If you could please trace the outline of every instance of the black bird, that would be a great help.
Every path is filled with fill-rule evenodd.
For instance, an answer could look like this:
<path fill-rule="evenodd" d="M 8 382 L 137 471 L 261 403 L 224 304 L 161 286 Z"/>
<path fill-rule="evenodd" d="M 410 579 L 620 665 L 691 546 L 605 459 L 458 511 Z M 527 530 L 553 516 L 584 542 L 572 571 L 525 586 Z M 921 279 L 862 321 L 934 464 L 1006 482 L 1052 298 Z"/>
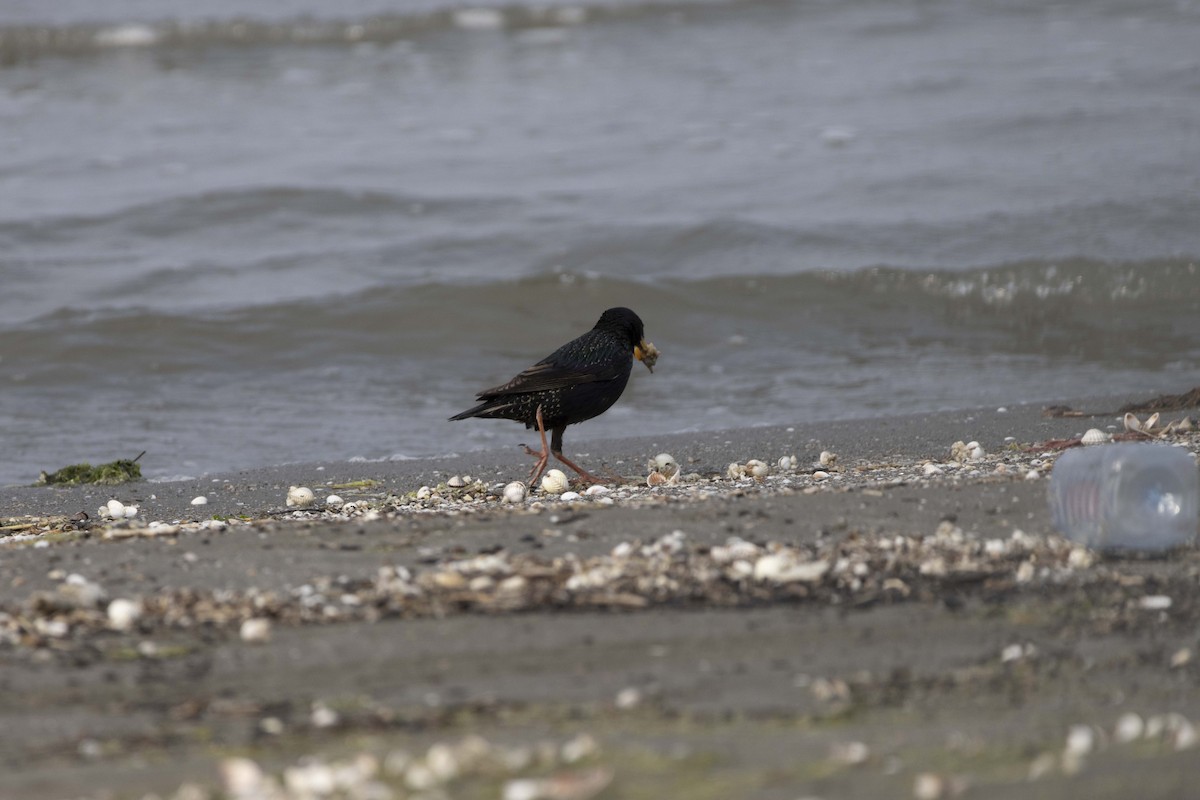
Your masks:
<path fill-rule="evenodd" d="M 559 348 L 503 385 L 480 392 L 477 396 L 480 404 L 448 419 L 459 420 L 471 417 L 510 419 L 540 430 L 542 448 L 540 452 L 523 445 L 527 454 L 539 458 L 530 474 L 530 484 L 536 481 L 546 467 L 551 454 L 586 480 L 594 483 L 600 481 L 562 455 L 562 437 L 567 426 L 596 417 L 613 405 L 621 395 L 629 379 L 634 357 L 643 362 L 652 373 L 658 350 L 645 341 L 643 321 L 631 310 L 622 306 L 605 310 L 593 329 Z M 552 431 L 550 447 L 546 445 L 546 428 Z"/>

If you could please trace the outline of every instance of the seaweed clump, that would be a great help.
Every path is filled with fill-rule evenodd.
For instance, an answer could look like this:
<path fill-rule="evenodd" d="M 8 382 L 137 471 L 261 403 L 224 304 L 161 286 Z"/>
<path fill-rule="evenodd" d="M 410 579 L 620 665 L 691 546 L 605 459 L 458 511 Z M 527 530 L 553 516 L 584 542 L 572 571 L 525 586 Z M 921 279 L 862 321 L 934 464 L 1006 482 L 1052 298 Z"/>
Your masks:
<path fill-rule="evenodd" d="M 51 473 L 42 470 L 36 485 L 72 485 L 87 484 L 116 485 L 142 479 L 141 467 L 136 462 L 145 454 L 144 451 L 133 459 L 122 459 L 95 466 L 85 463 L 70 465 Z"/>

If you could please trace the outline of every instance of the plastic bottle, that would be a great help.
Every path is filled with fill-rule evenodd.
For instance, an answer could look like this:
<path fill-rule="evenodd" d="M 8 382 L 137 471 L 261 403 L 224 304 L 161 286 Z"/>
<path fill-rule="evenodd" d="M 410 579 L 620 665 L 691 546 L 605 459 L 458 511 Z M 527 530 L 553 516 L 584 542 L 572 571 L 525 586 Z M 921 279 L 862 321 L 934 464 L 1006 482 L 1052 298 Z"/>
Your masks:
<path fill-rule="evenodd" d="M 1200 472 L 1191 455 L 1181 448 L 1149 443 L 1120 443 L 1072 449 L 1063 453 L 1054 465 L 1049 488 L 1050 504 L 1056 527 L 1069 538 L 1099 550 L 1158 551 L 1192 544 L 1197 534 L 1200 499 Z"/>

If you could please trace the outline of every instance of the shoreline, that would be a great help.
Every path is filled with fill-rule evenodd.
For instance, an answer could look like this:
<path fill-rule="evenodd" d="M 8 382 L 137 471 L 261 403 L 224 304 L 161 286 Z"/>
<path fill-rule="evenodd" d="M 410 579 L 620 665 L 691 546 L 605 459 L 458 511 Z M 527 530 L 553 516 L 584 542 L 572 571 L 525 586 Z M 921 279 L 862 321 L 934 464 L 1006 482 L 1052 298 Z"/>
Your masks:
<path fill-rule="evenodd" d="M 1046 418 L 1042 414 L 1044 403 L 1008 407 L 1003 413 L 992 407 L 869 419 L 858 419 L 603 440 L 581 440 L 567 451 L 569 456 L 596 469 L 607 468 L 627 477 L 645 476 L 645 463 L 659 452 L 669 452 L 678 459 L 685 472 L 724 473 L 728 463 L 756 458 L 773 464 L 780 456 L 797 455 L 800 465 L 816 462 L 820 451 L 829 450 L 844 458 L 876 459 L 895 454 L 946 461 L 954 441 L 978 441 L 990 454 L 1007 446 L 1006 436 L 1027 443 L 1078 435 L 1090 427 L 1119 431 L 1116 417 Z M 513 426 L 513 447 L 472 451 L 451 456 L 390 461 L 314 461 L 217 473 L 187 480 L 163 482 L 142 481 L 116 486 L 0 486 L 0 516 L 89 513 L 112 497 L 138 505 L 155 520 L 203 519 L 217 516 L 258 515 L 285 508 L 287 489 L 293 485 L 311 486 L 322 497 L 319 487 L 370 480 L 397 494 L 434 484 L 453 475 L 468 474 L 490 482 L 524 480 L 530 461 L 518 447 L 530 434 Z M 1072 403 L 1079 409 L 1115 408 L 1135 398 L 1108 397 Z M 202 495 L 210 502 L 196 508 L 190 501 Z"/>

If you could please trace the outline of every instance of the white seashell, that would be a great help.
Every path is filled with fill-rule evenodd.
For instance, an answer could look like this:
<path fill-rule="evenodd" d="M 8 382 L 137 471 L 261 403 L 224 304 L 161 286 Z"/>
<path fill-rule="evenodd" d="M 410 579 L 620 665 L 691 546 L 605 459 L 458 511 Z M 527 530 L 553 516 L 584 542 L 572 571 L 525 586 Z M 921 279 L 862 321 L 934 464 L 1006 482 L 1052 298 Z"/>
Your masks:
<path fill-rule="evenodd" d="M 518 481 L 514 481 L 506 485 L 502 492 L 503 501 L 507 503 L 519 503 L 525 500 L 526 492 L 526 487 L 524 483 Z"/>
<path fill-rule="evenodd" d="M 426 485 L 422 485 L 417 491 L 416 496 L 417 499 L 422 500 L 428 499 L 432 496 L 432 491 L 430 487 Z"/>
<path fill-rule="evenodd" d="M 125 516 L 123 503 L 115 499 L 110 499 L 105 506 L 104 515 L 114 519 L 119 519 Z"/>
<path fill-rule="evenodd" d="M 1145 727 L 1142 717 L 1133 712 L 1127 712 L 1118 719 L 1113 734 L 1114 741 L 1122 744 L 1131 742 L 1141 738 Z"/>
<path fill-rule="evenodd" d="M 1088 725 L 1077 724 L 1072 726 L 1069 730 L 1064 750 L 1066 754 L 1081 757 L 1090 754 L 1095 747 L 1096 743 L 1095 731 Z"/>
<path fill-rule="evenodd" d="M 819 464 L 822 466 L 830 466 L 836 463 L 838 457 L 836 454 L 826 450 L 821 452 L 819 456 Z"/>
<path fill-rule="evenodd" d="M 219 769 L 226 794 L 231 797 L 242 798 L 261 796 L 265 791 L 266 778 L 258 764 L 249 758 L 236 757 L 224 759 L 221 763 Z"/>
<path fill-rule="evenodd" d="M 139 507 L 135 505 L 126 505 L 123 510 L 125 518 L 132 518 L 136 517 L 139 512 Z"/>
<path fill-rule="evenodd" d="M 798 465 L 798 459 L 794 454 L 789 456 L 783 456 L 778 460 L 777 465 L 780 471 L 794 471 Z"/>
<path fill-rule="evenodd" d="M 1112 438 L 1110 434 L 1095 428 L 1092 428 L 1085 432 L 1081 439 L 1082 445 L 1092 445 L 1105 443 L 1111 441 Z"/>
<path fill-rule="evenodd" d="M 801 582 L 816 582 L 829 571 L 830 565 L 828 561 L 823 560 L 811 562 L 796 562 L 793 557 L 781 554 L 770 554 L 761 557 L 754 563 L 754 579 L 761 581 L 768 580 L 778 583 Z"/>
<path fill-rule="evenodd" d="M 564 501 L 574 501 L 582 499 L 582 497 L 578 492 L 572 491 L 568 491 L 561 494 L 560 499 Z"/>
<path fill-rule="evenodd" d="M 585 490 L 585 495 L 602 495 L 610 493 L 612 491 L 607 486 L 596 484 L 589 487 Z"/>
<path fill-rule="evenodd" d="M 341 508 L 344 504 L 344 499 L 335 494 L 331 494 L 326 499 L 325 503 L 327 507 L 336 508 Z"/>
<path fill-rule="evenodd" d="M 451 477 L 447 481 L 447 485 L 451 488 L 462 488 L 467 485 L 465 481 L 461 476 L 456 475 Z"/>
<path fill-rule="evenodd" d="M 190 501 L 192 505 L 205 505 L 209 502 L 205 496 L 197 496 Z"/>
<path fill-rule="evenodd" d="M 812 473 L 812 478 L 817 481 L 822 481 L 829 478 L 829 473 L 825 471 L 821 470 L 817 470 Z"/>
<path fill-rule="evenodd" d="M 679 465 L 675 458 L 669 454 L 665 453 L 661 453 L 656 455 L 653 461 L 655 469 L 663 474 L 669 479 L 679 472 Z"/>
<path fill-rule="evenodd" d="M 307 487 L 290 486 L 285 503 L 289 507 L 294 507 L 303 508 L 312 505 L 315 500 L 315 496 L 312 490 Z"/>
<path fill-rule="evenodd" d="M 262 643 L 269 640 L 271 631 L 271 624 L 269 619 L 258 617 L 244 620 L 241 624 L 239 634 L 242 641 L 253 643 Z"/>
<path fill-rule="evenodd" d="M 757 479 L 765 477 L 770 474 L 770 467 L 763 461 L 756 459 L 751 459 L 746 462 L 744 469 L 747 475 Z"/>
<path fill-rule="evenodd" d="M 945 471 L 941 467 L 931 462 L 925 464 L 923 470 L 924 475 L 928 477 L 934 475 L 941 474 Z"/>
<path fill-rule="evenodd" d="M 560 494 L 566 491 L 569 485 L 568 477 L 561 470 L 555 469 L 550 469 L 543 477 L 541 483 L 541 487 L 543 491 L 549 494 Z"/>
<path fill-rule="evenodd" d="M 973 461 L 982 459 L 986 456 L 986 452 L 982 446 L 976 441 L 971 441 L 966 444 L 968 458 Z"/>
<path fill-rule="evenodd" d="M 1123 423 L 1124 427 L 1127 432 L 1142 432 L 1143 428 L 1142 424 L 1136 415 L 1131 412 L 1126 412 L 1123 418 Z"/>
<path fill-rule="evenodd" d="M 746 477 L 746 470 L 742 465 L 736 462 L 733 462 L 728 465 L 726 474 L 729 479 L 736 480 Z"/>
<path fill-rule="evenodd" d="M 116 630 L 123 631 L 129 630 L 142 614 L 142 606 L 140 602 L 135 601 L 124 598 L 118 598 L 110 602 L 107 608 L 107 615 L 110 627 Z"/>

